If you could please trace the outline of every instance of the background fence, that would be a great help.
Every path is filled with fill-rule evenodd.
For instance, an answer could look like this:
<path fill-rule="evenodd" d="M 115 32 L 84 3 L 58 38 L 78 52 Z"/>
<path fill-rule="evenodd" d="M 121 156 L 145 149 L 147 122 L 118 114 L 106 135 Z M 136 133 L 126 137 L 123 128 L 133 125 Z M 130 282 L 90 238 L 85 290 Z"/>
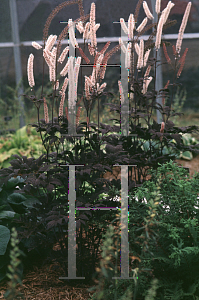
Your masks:
<path fill-rule="evenodd" d="M 34 64 L 34 69 L 36 88 L 41 84 L 43 60 L 42 52 L 34 49 L 31 44 L 33 40 L 43 44 L 42 40 L 43 30 L 47 17 L 56 6 L 64 1 L 50 1 L 34 0 L 30 1 L 18 0 L 1 0 L 0 5 L 1 13 L 0 26 L 0 98 L 5 103 L 11 103 L 13 95 L 6 86 L 16 88 L 16 80 L 19 80 L 20 67 L 23 80 L 23 88 L 25 91 L 28 87 L 27 72 L 27 62 L 29 54 L 33 53 L 35 57 Z M 198 57 L 199 41 L 199 1 L 192 1 L 192 7 L 190 17 L 186 28 L 182 45 L 182 54 L 185 48 L 189 48 L 186 58 L 185 66 L 179 80 L 187 92 L 187 99 L 183 107 L 199 110 L 199 61 Z M 121 33 L 121 28 L 119 22 L 120 16 L 127 21 L 130 13 L 134 13 L 136 5 L 138 1 L 122 0 L 84 0 L 83 4 L 85 14 L 89 13 L 91 2 L 96 2 L 96 23 L 102 24 L 97 32 L 97 39 L 99 51 L 104 46 L 107 41 L 111 41 L 110 49 L 118 44 L 118 39 Z M 118 94 L 118 102 L 119 100 L 118 81 L 120 78 L 120 50 L 109 60 L 109 66 L 107 69 L 104 81 L 107 82 L 108 91 Z M 164 36 L 165 40 L 175 44 L 182 17 L 188 1 L 178 1 L 172 0 L 175 4 L 171 15 L 171 19 L 176 19 L 178 23 L 166 31 Z M 53 20 L 49 30 L 49 34 L 59 34 L 65 26 L 61 21 L 68 21 L 69 17 L 74 20 L 79 17 L 79 13 L 77 5 L 72 5 L 58 14 Z M 162 69 L 163 86 L 172 75 L 167 65 L 163 64 Z M 92 67 L 86 66 L 83 71 L 83 75 L 90 75 L 92 71 Z M 141 8 L 138 20 L 139 25 L 145 16 L 143 9 Z M 24 103 L 25 110 L 29 110 L 32 104 L 25 98 Z M 17 34 L 13 32 L 12 28 L 17 29 L 16 22 L 18 25 L 18 31 L 19 41 L 16 40 Z M 10 105 L 4 106 L 5 111 L 1 111 L 1 115 L 6 115 Z M 45 66 L 46 84 L 49 82 L 48 75 L 48 68 Z M 82 43 L 81 35 L 76 31 L 78 43 Z M 19 53 L 21 62 L 16 58 L 16 49 L 20 49 Z M 161 11 L 167 4 L 168 1 L 162 1 Z M 67 45 L 69 40 L 63 40 L 63 47 Z M 150 0 L 148 0 L 148 5 L 152 10 Z M 79 94 L 82 89 L 78 86 Z M 161 61 L 165 61 L 164 55 Z M 17 19 L 13 18 L 16 13 Z M 169 54 L 173 55 L 168 48 Z M 27 124 L 27 119 L 23 121 Z M 147 39 L 147 35 L 143 37 Z"/>

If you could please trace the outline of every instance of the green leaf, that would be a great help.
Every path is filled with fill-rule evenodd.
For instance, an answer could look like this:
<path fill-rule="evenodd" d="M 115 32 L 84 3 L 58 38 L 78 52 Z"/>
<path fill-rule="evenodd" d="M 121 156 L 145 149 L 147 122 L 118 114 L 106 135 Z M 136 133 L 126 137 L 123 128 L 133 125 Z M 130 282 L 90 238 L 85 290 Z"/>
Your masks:
<path fill-rule="evenodd" d="M 186 160 L 192 160 L 193 158 L 192 152 L 188 151 L 183 152 L 181 155 L 180 153 L 180 157 Z"/>
<path fill-rule="evenodd" d="M 14 193 L 10 195 L 9 196 L 7 200 L 9 203 L 14 203 L 14 204 L 18 203 L 18 204 L 24 201 L 26 201 L 26 196 L 25 198 L 22 194 L 16 193 Z"/>
<path fill-rule="evenodd" d="M 18 176 L 15 178 L 13 177 L 8 180 L 6 187 L 3 187 L 7 190 L 14 189 L 19 183 L 23 183 L 24 181 L 24 179 L 22 177 Z"/>
<path fill-rule="evenodd" d="M 10 239 L 10 230 L 6 227 L 2 225 L 0 225 L 0 255 L 4 255 L 6 251 L 8 243 Z"/>

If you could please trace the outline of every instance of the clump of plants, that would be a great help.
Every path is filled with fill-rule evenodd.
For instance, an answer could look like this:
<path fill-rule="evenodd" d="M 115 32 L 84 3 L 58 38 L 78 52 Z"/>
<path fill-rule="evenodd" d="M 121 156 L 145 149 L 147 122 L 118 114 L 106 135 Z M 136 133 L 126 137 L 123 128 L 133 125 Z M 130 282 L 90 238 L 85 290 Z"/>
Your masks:
<path fill-rule="evenodd" d="M 198 184 L 198 173 L 191 180 L 185 170 L 180 168 L 171 161 L 163 165 L 159 165 L 156 175 L 153 169 L 148 172 L 152 174 L 151 180 L 145 182 L 142 186 L 138 188 L 134 196 L 129 195 L 129 257 L 131 262 L 129 276 L 132 279 L 114 279 L 116 272 L 119 277 L 121 264 L 117 262 L 121 248 L 120 241 L 121 237 L 120 228 L 122 224 L 115 229 L 111 224 L 106 234 L 106 239 L 101 247 L 101 260 L 99 265 L 96 269 L 95 277 L 97 285 L 89 290 L 97 290 L 91 299 L 119 299 L 125 293 L 131 292 L 128 299 L 149 299 L 149 290 L 152 280 L 156 280 L 156 291 L 152 294 L 158 299 L 196 299 L 199 295 L 199 287 L 198 254 L 199 250 L 198 237 L 198 227 L 199 209 L 197 197 L 199 191 Z M 117 214 L 117 218 L 113 222 L 119 219 Z"/>
<path fill-rule="evenodd" d="M 49 77 L 52 88 L 51 93 L 44 95 L 43 82 L 40 97 L 35 96 L 35 80 L 33 71 L 34 55 L 29 55 L 27 66 L 28 80 L 32 95 L 23 95 L 33 102 L 37 110 L 37 123 L 31 124 L 40 135 L 46 153 L 37 158 L 24 156 L 13 155 L 14 159 L 10 161 L 11 167 L 0 170 L 0 198 L 1 210 L 0 221 L 3 226 L 9 228 L 14 225 L 18 233 L 21 248 L 27 256 L 24 266 L 36 261 L 38 257 L 44 262 L 54 258 L 64 266 L 65 275 L 68 276 L 68 246 L 71 242 L 67 237 L 70 216 L 76 220 L 76 230 L 80 229 L 80 233 L 77 237 L 78 250 L 77 255 L 77 276 L 85 276 L 89 281 L 99 260 L 97 256 L 100 241 L 102 237 L 102 230 L 96 231 L 96 225 L 106 228 L 108 221 L 113 221 L 116 215 L 107 213 L 104 221 L 104 212 L 98 208 L 110 208 L 110 204 L 115 208 L 119 204 L 113 204 L 110 189 L 114 188 L 121 190 L 121 180 L 109 180 L 101 177 L 107 171 L 112 171 L 113 164 L 135 166 L 139 177 L 129 183 L 129 192 L 134 195 L 138 186 L 146 182 L 147 168 L 157 171 L 159 164 L 163 165 L 171 159 L 175 159 L 175 153 L 163 153 L 164 146 L 170 147 L 178 154 L 182 151 L 199 151 L 198 145 L 183 145 L 181 133 L 198 132 L 198 126 L 177 127 L 169 118 L 178 115 L 171 109 L 176 86 L 184 65 L 187 49 L 181 56 L 181 45 L 191 6 L 191 1 L 187 6 L 180 29 L 176 45 L 173 45 L 174 79 L 172 83 L 169 82 L 163 90 L 157 92 L 155 83 L 156 79 L 157 53 L 163 45 L 166 61 L 170 64 L 171 60 L 168 56 L 166 49 L 170 43 L 163 43 L 161 39 L 163 30 L 173 25 L 173 21 L 169 20 L 169 14 L 174 4 L 170 1 L 164 10 L 160 10 L 160 1 L 157 0 L 156 11 L 158 15 L 158 23 L 153 22 L 153 17 L 146 2 L 139 0 L 134 14 L 129 14 L 128 27 L 122 18 L 120 20 L 122 31 L 128 38 L 127 45 L 120 37 L 118 45 L 109 50 L 110 41 L 100 50 L 97 46 L 96 33 L 100 25 L 95 21 L 96 5 L 92 2 L 90 13 L 85 16 L 82 0 L 75 0 L 68 2 L 64 2 L 53 10 L 46 22 L 43 33 L 43 46 L 33 41 L 32 46 L 40 51 L 49 70 Z M 110 103 L 111 94 L 104 91 L 106 88 L 105 75 L 110 57 L 121 49 L 125 56 L 125 63 L 123 67 L 129 75 L 129 85 L 128 89 L 130 96 L 129 103 L 125 95 L 123 79 L 118 81 L 118 104 Z M 49 35 L 49 27 L 55 15 L 62 9 L 74 4 L 78 6 L 80 17 L 76 20 L 69 19 L 68 24 L 59 35 Z M 116 125 L 111 126 L 99 122 L 99 112 L 101 95 L 107 96 L 108 105 L 110 109 L 120 115 L 122 120 L 114 118 Z M 85 76 L 84 87 L 81 94 L 77 93 L 79 76 L 83 62 L 93 65 L 92 74 Z M 80 55 L 74 58 L 66 46 L 61 52 L 62 42 L 68 34 L 72 48 Z M 71 208 L 69 198 L 69 186 L 73 186 L 76 196 L 76 215 Z M 74 26 L 83 36 L 84 41 L 83 50 L 78 44 L 74 34 Z M 152 112 L 157 109 L 161 112 L 164 121 L 160 125 L 153 119 Z M 135 25 L 137 21 L 140 8 L 142 3 L 146 17 L 139 26 Z M 93 104 L 97 104 L 98 114 L 95 124 L 90 122 Z M 165 106 L 157 103 L 157 97 L 167 97 L 169 105 Z M 79 119 L 83 106 L 86 111 L 86 121 L 80 123 Z M 61 250 L 56 254 L 52 249 L 55 242 L 59 242 Z M 70 179 L 70 166 L 75 167 L 75 181 Z M 152 31 L 147 41 L 143 40 L 142 36 L 148 30 Z M 155 46 L 156 52 L 156 58 L 150 58 L 151 51 Z M 85 50 L 86 43 L 91 57 L 86 57 Z M 40 118 L 40 108 L 44 109 L 44 119 Z M 66 141 L 72 144 L 72 149 L 66 147 Z M 82 238 L 82 229 L 86 231 L 86 238 Z M 149 148 L 142 148 L 145 142 L 149 143 Z M 160 149 L 155 147 L 155 143 L 160 143 Z M 101 198 L 102 193 L 109 195 Z M 69 93 L 66 102 L 67 88 Z M 91 187 L 89 192 L 86 183 Z M 5 274 L 2 270 L 2 279 Z M 62 65 L 66 59 L 64 67 Z"/>

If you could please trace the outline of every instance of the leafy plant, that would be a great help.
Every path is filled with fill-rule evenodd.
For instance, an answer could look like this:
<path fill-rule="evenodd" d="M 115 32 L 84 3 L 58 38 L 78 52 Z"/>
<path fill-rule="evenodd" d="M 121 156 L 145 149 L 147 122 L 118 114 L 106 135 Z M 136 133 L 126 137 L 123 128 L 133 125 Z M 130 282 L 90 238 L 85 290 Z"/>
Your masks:
<path fill-rule="evenodd" d="M 10 162 L 12 159 L 12 155 L 15 154 L 19 155 L 21 157 L 25 155 L 26 155 L 27 158 L 36 157 L 34 158 L 39 158 L 40 154 L 45 152 L 42 144 L 39 135 L 34 128 L 30 128 L 27 126 L 21 127 L 23 128 L 18 129 L 14 135 L 12 134 L 7 134 L 6 137 L 1 137 L 0 140 L 0 167 L 2 168 L 6 168 L 10 166 Z M 64 143 L 66 149 L 69 150 L 72 148 L 72 144 L 67 142 Z M 53 147 L 51 147 L 51 150 L 53 150 Z"/>
<path fill-rule="evenodd" d="M 10 86 L 6 85 L 7 92 L 9 96 L 7 98 L 3 99 L 0 98 L 1 111 L 5 112 L 4 113 L 4 114 L 13 116 L 16 118 L 18 118 L 20 116 L 19 103 L 18 94 L 18 90 L 22 83 L 22 78 L 18 84 L 15 89 Z"/>
<path fill-rule="evenodd" d="M 24 296 L 20 293 L 16 291 L 16 287 L 19 282 L 22 286 L 21 276 L 22 278 L 22 273 L 20 268 L 19 267 L 20 263 L 21 265 L 21 261 L 17 258 L 21 255 L 25 255 L 24 254 L 21 250 L 20 251 L 17 245 L 19 241 L 17 238 L 17 232 L 15 228 L 12 228 L 11 239 L 11 245 L 13 248 L 10 253 L 11 263 L 12 264 L 8 265 L 8 268 L 10 272 L 6 274 L 10 281 L 8 284 L 8 289 L 4 295 L 5 299 L 11 300 L 16 298 L 15 297 L 18 295 L 24 299 Z"/>
<path fill-rule="evenodd" d="M 15 213 L 7 222 L 6 217 L 2 218 L 4 225 L 9 228 L 16 222 L 21 249 L 30 256 L 30 252 L 39 253 L 44 263 L 48 259 L 56 258 L 63 265 L 66 275 L 68 266 L 66 260 L 68 254 L 67 247 L 70 242 L 67 237 L 69 213 L 68 197 L 69 191 L 69 172 L 68 165 L 76 165 L 75 179 L 76 203 L 77 207 L 85 208 L 85 212 L 77 210 L 76 216 L 76 226 L 81 232 L 77 237 L 78 249 L 84 250 L 84 255 L 77 253 L 78 265 L 77 272 L 79 276 L 84 275 L 89 280 L 92 274 L 88 274 L 99 261 L 97 257 L 99 242 L 91 250 L 90 243 L 102 238 L 102 228 L 106 228 L 108 221 L 113 221 L 115 215 L 111 213 L 108 219 L 103 220 L 104 212 L 93 210 L 100 207 L 109 207 L 112 196 L 109 188 L 121 190 L 121 180 L 109 180 L 101 177 L 105 171 L 112 171 L 112 164 L 127 165 L 136 165 L 138 176 L 134 181 L 130 180 L 129 191 L 133 197 L 137 186 L 146 181 L 145 167 L 150 168 L 157 172 L 158 165 L 176 158 L 176 153 L 195 150 L 198 154 L 198 145 L 183 145 L 181 133 L 190 133 L 198 130 L 198 126 L 177 127 L 168 118 L 180 115 L 171 110 L 177 78 L 181 75 L 185 60 L 186 52 L 180 57 L 181 44 L 182 40 L 179 36 L 174 53 L 174 79 L 173 83 L 161 91 L 156 91 L 156 78 L 157 56 L 153 59 L 149 59 L 150 50 L 155 47 L 157 51 L 161 45 L 161 32 L 175 22 L 166 19 L 163 23 L 163 17 L 168 16 L 173 4 L 169 2 L 166 9 L 159 16 L 157 23 L 142 25 L 141 31 L 131 26 L 134 15 L 130 14 L 128 28 L 121 20 L 121 25 L 129 37 L 127 46 L 119 39 L 119 44 L 107 52 L 110 42 L 99 51 L 96 44 L 96 34 L 99 24 L 95 24 L 95 3 L 91 4 L 90 14 L 84 15 L 82 0 L 73 0 L 55 8 L 47 20 L 44 28 L 43 47 L 33 41 L 33 47 L 43 51 L 44 62 L 48 64 L 51 92 L 46 95 L 42 85 L 41 94 L 37 96 L 34 89 L 35 84 L 34 80 L 33 67 L 34 55 L 30 54 L 27 67 L 29 85 L 34 95 L 25 95 L 35 106 L 37 110 L 37 123 L 31 124 L 40 135 L 42 143 L 46 153 L 36 159 L 32 157 L 13 155 L 14 159 L 10 163 L 11 167 L 0 169 L 0 176 L 2 192 L 7 186 L 10 179 L 16 179 L 19 175 L 23 181 L 19 190 L 16 186 L 12 197 L 4 193 L 3 205 L 9 204 Z M 110 119 L 118 125 L 111 126 L 99 122 L 99 104 L 102 96 L 111 97 L 111 93 L 105 92 L 106 82 L 102 83 L 109 58 L 121 48 L 126 54 L 127 68 L 130 72 L 129 81 L 130 106 L 128 115 L 129 119 L 129 132 L 131 136 L 125 134 L 125 129 L 120 136 L 120 119 Z M 89 64 L 90 60 L 79 46 L 71 29 L 74 24 L 83 35 L 85 43 L 90 34 L 91 42 L 88 46 L 90 56 L 94 59 L 92 75 L 85 78 L 83 95 L 77 95 L 77 82 L 81 60 Z M 78 4 L 80 16 L 74 23 L 70 20 L 59 36 L 53 35 L 48 36 L 49 27 L 54 17 L 60 10 L 71 4 Z M 75 61 L 73 57 L 69 57 L 67 64 L 61 71 L 59 69 L 67 54 L 66 48 L 61 52 L 61 43 L 68 33 L 68 29 L 73 48 L 77 48 L 79 55 Z M 146 231 L 146 245 L 142 245 L 142 250 L 138 253 L 137 257 L 141 256 L 141 263 L 138 258 L 139 268 L 135 267 L 133 272 L 145 272 L 150 262 L 144 260 L 144 253 L 149 247 L 147 243 L 149 238 Z M 123 95 L 120 81 L 120 89 L 121 103 L 105 103 L 110 107 L 110 111 L 121 115 L 126 104 Z M 146 223 L 144 228 L 150 229 L 155 214 L 151 212 L 148 220 L 146 213 L 146 207 L 140 205 L 142 213 L 139 218 Z M 161 124 L 157 124 L 151 114 L 158 108 L 165 119 Z M 169 92 L 169 106 L 159 105 L 156 101 L 158 97 L 162 97 Z M 96 123 L 90 123 L 93 104 L 97 104 L 98 112 Z M 154 29 L 145 44 L 142 38 L 137 45 L 140 37 L 148 30 Z M 81 111 L 80 103 L 86 109 L 86 120 L 80 123 L 79 119 Z M 61 249 L 57 256 L 52 249 L 56 241 L 60 243 Z M 68 106 L 64 107 L 67 84 L 69 88 Z M 144 1 L 144 6 L 147 17 L 144 22 L 150 22 L 151 18 Z M 142 1 L 138 1 L 135 17 L 136 23 Z M 174 150 L 173 154 L 162 152 L 165 146 Z M 82 228 L 87 232 L 86 238 L 82 242 L 81 235 Z M 36 201 L 27 208 L 26 198 Z M 40 119 L 40 109 L 42 105 L 44 112 L 44 119 Z M 148 279 L 140 275 L 144 288 Z M 100 224 L 101 227 L 96 234 L 94 226 Z M 186 19 L 190 10 L 190 2 L 186 9 Z M 148 149 L 141 146 L 146 142 L 150 143 Z M 79 136 L 70 133 L 74 128 Z M 132 224 L 137 220 L 134 211 Z M 161 142 L 160 150 L 154 145 Z M 128 120 L 124 118 L 121 123 L 125 125 Z M 139 285 L 139 278 L 135 285 L 135 290 Z M 70 149 L 66 148 L 69 143 L 73 144 Z M 149 72 L 153 72 L 154 77 L 149 77 Z M 183 29 L 187 26 L 184 18 Z M 100 199 L 101 194 L 109 195 Z M 151 42 L 156 35 L 156 43 Z M 61 87 L 61 77 L 65 77 Z M 155 211 L 155 203 L 150 205 Z M 154 79 L 153 86 L 148 84 Z M 79 106 L 76 113 L 75 103 Z M 89 192 L 86 183 L 91 187 Z M 136 290 L 134 294 L 141 292 Z M 137 234 L 131 233 L 138 238 Z M 90 22 L 86 22 L 90 17 Z"/>
<path fill-rule="evenodd" d="M 197 173 L 191 180 L 185 171 L 171 161 L 157 168 L 157 173 L 153 170 L 148 171 L 153 177 L 138 188 L 134 196 L 129 196 L 129 242 L 130 252 L 129 256 L 132 258 L 130 277 L 134 276 L 134 284 L 129 280 L 118 280 L 115 284 L 112 278 L 117 267 L 117 262 L 114 268 L 114 262 L 113 258 L 116 259 L 120 250 L 120 233 L 117 224 L 117 231 L 112 226 L 106 233 L 106 242 L 103 243 L 101 258 L 100 267 L 96 268 L 96 274 L 102 277 L 97 286 L 89 290 L 98 289 L 91 299 L 119 299 L 122 294 L 122 290 L 129 288 L 133 294 L 133 299 L 149 299 L 149 288 L 152 277 L 159 281 L 156 287 L 156 292 L 152 292 L 153 296 L 157 295 L 157 299 L 197 299 L 199 292 L 199 288 L 198 284 L 199 274 L 197 266 L 199 246 L 198 241 L 198 206 L 197 195 L 199 191 L 198 184 L 199 177 Z M 119 293 L 114 296 L 117 291 Z"/>
<path fill-rule="evenodd" d="M 145 225 L 145 226 L 139 229 L 144 228 L 146 234 L 141 236 L 142 238 L 141 249 L 141 255 L 137 254 L 136 252 L 131 250 L 131 258 L 138 263 L 135 268 L 131 268 L 131 279 L 133 278 L 135 284 L 132 284 L 132 280 L 115 279 L 113 284 L 112 276 L 116 275 L 120 276 L 117 272 L 117 265 L 118 253 L 121 248 L 120 246 L 118 250 L 119 240 L 121 235 L 119 229 L 116 231 L 114 231 L 114 227 L 110 225 L 105 235 L 104 234 L 105 239 L 103 243 L 101 256 L 100 267 L 95 268 L 99 278 L 100 279 L 95 281 L 98 282 L 98 286 L 87 290 L 90 291 L 97 289 L 97 292 L 92 295 L 91 299 L 109 299 L 110 297 L 116 299 L 136 299 L 138 292 L 140 297 L 139 288 L 139 281 L 143 287 L 143 280 L 139 278 L 143 277 L 141 272 L 148 272 L 152 269 L 142 268 L 143 264 L 140 264 L 145 256 L 145 251 L 150 253 L 148 245 L 151 239 L 155 239 L 155 234 L 151 227 L 154 226 L 154 218 L 156 214 L 159 196 L 158 192 L 161 188 L 158 186 L 157 190 L 152 194 L 155 196 L 155 200 L 151 200 L 148 215 L 149 216 L 143 217 Z M 134 222 L 139 216 L 140 218 L 142 208 L 140 209 L 138 205 L 135 208 L 135 203 L 132 208 L 136 209 L 138 213 L 135 219 L 132 215 L 130 220 Z M 115 267 L 112 262 L 112 258 L 116 260 Z M 135 224 L 130 223 L 130 228 L 134 227 Z M 118 215 L 116 219 L 112 221 L 112 223 L 117 220 L 119 220 Z M 140 290 L 142 291 L 141 294 L 143 294 L 143 290 L 141 286 Z M 142 213 L 143 216 L 146 215 L 146 212 Z M 124 227 L 124 223 L 120 226 Z M 138 230 L 134 229 L 134 233 Z M 134 244 L 138 243 L 136 240 Z M 145 282 L 145 288 L 146 286 L 146 280 Z M 150 295 L 150 290 L 148 292 Z"/>
<path fill-rule="evenodd" d="M 187 95 L 187 91 L 185 89 L 180 91 L 180 90 L 179 86 L 177 86 L 177 90 L 174 98 L 174 102 L 173 107 L 175 112 L 181 112 L 184 104 L 186 100 Z M 178 125 L 179 125 L 179 123 L 177 119 L 177 116 L 175 116 L 174 119 L 175 124 Z"/>
<path fill-rule="evenodd" d="M 175 153 L 171 147 L 165 146 L 161 149 L 161 142 L 157 142 L 153 141 L 151 142 L 152 146 L 156 149 L 159 149 L 159 153 L 161 154 L 161 150 L 163 155 L 174 154 L 176 159 L 180 159 L 191 160 L 193 159 L 193 154 L 195 154 L 194 148 L 192 151 L 184 151 L 184 152 L 179 150 L 178 153 L 180 154 L 175 154 Z M 198 141 L 188 133 L 180 133 L 182 136 L 182 140 L 184 145 L 186 146 L 193 145 L 197 145 L 198 143 Z M 150 145 L 149 141 L 144 141 L 142 138 L 139 142 L 139 143 L 144 151 L 149 151 L 150 149 Z M 176 142 L 173 138 L 170 142 L 171 143 L 175 143 L 176 145 Z"/>
<path fill-rule="evenodd" d="M 198 278 L 199 274 L 195 264 L 198 259 L 199 244 L 198 243 L 198 203 L 197 199 L 198 189 L 198 173 L 190 181 L 189 177 L 189 173 L 186 177 L 186 171 L 178 167 L 171 161 L 163 165 L 158 168 L 157 174 L 152 170 L 147 171 L 152 175 L 151 181 L 146 182 L 139 189 L 135 195 L 138 197 L 138 201 L 142 199 L 146 199 L 147 206 L 151 207 L 151 200 L 154 196 L 153 195 L 157 178 L 160 178 L 161 182 L 160 188 L 161 194 L 161 200 L 158 205 L 158 212 L 155 217 L 157 226 L 156 233 L 157 241 L 153 244 L 149 245 L 149 252 L 154 254 L 150 256 L 150 266 L 153 271 L 153 275 L 159 280 L 159 287 L 156 295 L 161 298 L 171 297 L 173 299 L 194 299 L 194 296 L 198 296 L 199 291 L 198 286 Z M 145 262 L 148 261 L 146 256 Z"/>

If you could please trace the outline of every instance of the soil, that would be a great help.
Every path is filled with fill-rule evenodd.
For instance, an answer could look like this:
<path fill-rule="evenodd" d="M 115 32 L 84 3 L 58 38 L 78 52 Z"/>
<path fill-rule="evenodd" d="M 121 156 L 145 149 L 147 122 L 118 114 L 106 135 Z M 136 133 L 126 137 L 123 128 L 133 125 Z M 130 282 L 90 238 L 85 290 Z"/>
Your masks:
<path fill-rule="evenodd" d="M 96 284 L 93 282 L 87 283 L 83 283 L 83 280 L 76 281 L 74 280 L 71 284 L 65 280 L 58 279 L 63 275 L 62 267 L 54 262 L 45 264 L 43 267 L 34 267 L 34 271 L 26 272 L 22 281 L 22 286 L 18 284 L 17 287 L 17 291 L 21 292 L 24 296 L 24 299 L 33 299 L 38 300 L 43 299 L 62 300 L 60 299 L 81 300 L 88 300 L 90 295 L 91 295 L 95 292 L 88 292 L 87 289 Z M 177 164 L 184 167 L 189 168 L 190 178 L 192 178 L 195 172 L 199 172 L 199 154 L 190 161 L 182 160 L 183 159 L 176 160 Z M 116 167 L 115 168 L 112 176 L 108 171 L 104 176 L 104 178 L 112 179 L 116 177 L 121 178 L 120 172 L 120 168 Z M 6 299 L 2 296 L 6 291 L 8 287 L 8 283 L 5 279 L 0 285 L 0 299 Z M 14 299 L 21 299 L 23 298 L 17 297 Z"/>
<path fill-rule="evenodd" d="M 181 159 L 177 159 L 176 162 L 184 167 L 189 168 L 189 172 L 190 176 L 191 179 L 196 171 L 198 174 L 199 170 L 199 155 L 198 155 L 195 157 L 190 161 L 185 160 Z"/>
<path fill-rule="evenodd" d="M 199 155 L 198 155 L 195 157 L 190 161 L 182 159 L 176 159 L 175 162 L 177 162 L 178 166 L 183 166 L 181 167 L 189 168 L 189 172 L 190 178 L 192 178 L 195 172 L 199 172 Z M 113 179 L 121 179 L 121 167 L 116 167 L 118 166 L 114 167 L 113 168 L 113 174 L 110 173 L 112 172 L 106 172 L 106 173 L 103 177 L 103 178 L 112 180 Z M 136 179 L 135 178 L 135 176 L 133 173 L 132 175 L 132 180 Z M 150 177 L 149 175 L 145 178 L 149 179 Z M 137 172 L 136 175 L 137 177 Z"/>

